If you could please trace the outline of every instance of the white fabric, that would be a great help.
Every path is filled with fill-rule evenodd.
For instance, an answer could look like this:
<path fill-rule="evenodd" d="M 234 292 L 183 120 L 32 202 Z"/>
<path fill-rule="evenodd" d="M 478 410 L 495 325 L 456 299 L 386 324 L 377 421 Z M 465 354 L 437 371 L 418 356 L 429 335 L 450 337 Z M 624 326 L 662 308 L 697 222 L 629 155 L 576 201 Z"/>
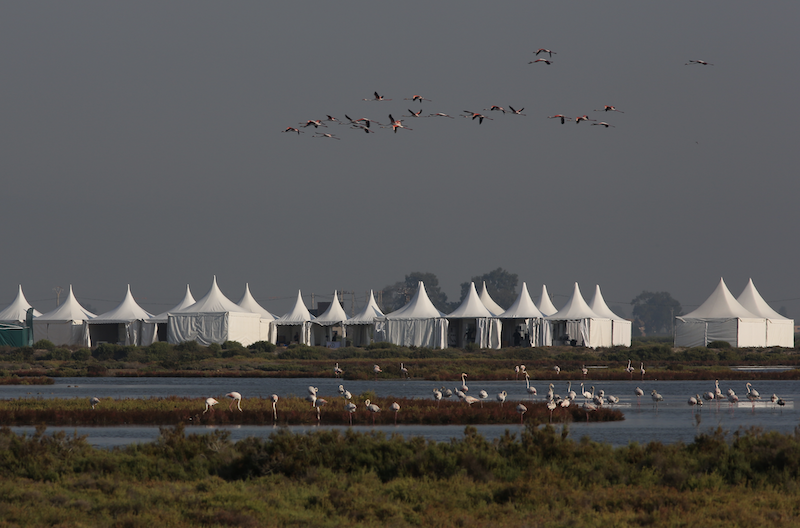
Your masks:
<path fill-rule="evenodd" d="M 507 346 L 515 346 L 515 342 L 519 341 L 519 346 L 541 346 L 546 344 L 542 340 L 542 334 L 541 330 L 543 315 L 535 305 L 530 296 L 526 283 L 524 281 L 517 298 L 509 308 L 497 316 L 502 322 L 501 331 L 501 341 Z M 514 338 L 518 332 L 518 339 Z"/>
<path fill-rule="evenodd" d="M 543 285 L 541 294 L 539 302 L 536 306 L 541 313 L 546 317 L 554 314 L 558 311 L 555 307 L 550 299 L 546 286 L 547 285 Z"/>
<path fill-rule="evenodd" d="M 737 299 L 740 304 L 755 315 L 766 319 L 766 346 L 776 346 L 794 348 L 794 320 L 784 317 L 770 307 L 764 300 L 755 287 L 751 278 L 743 291 Z"/>
<path fill-rule="evenodd" d="M 125 345 L 134 345 L 138 346 L 150 344 L 153 342 L 142 342 L 142 322 L 150 319 L 152 315 L 138 305 L 131 294 L 130 285 L 128 285 L 126 294 L 122 302 L 113 309 L 87 321 L 91 341 L 97 345 L 99 341 L 103 341 Z"/>
<path fill-rule="evenodd" d="M 721 278 L 717 287 L 703 304 L 695 310 L 683 316 L 676 317 L 676 322 L 674 343 L 676 347 L 683 347 L 706 346 L 709 342 L 718 340 L 728 342 L 734 347 L 766 347 L 766 319 L 755 315 L 744 307 L 734 298 Z"/>
<path fill-rule="evenodd" d="M 420 280 L 417 292 L 408 304 L 396 311 L 375 320 L 375 336 L 377 341 L 385 341 L 402 346 L 413 346 L 433 348 L 446 348 L 447 342 L 448 322 L 432 303 L 426 293 L 424 285 Z"/>
<path fill-rule="evenodd" d="M 246 286 L 243 296 L 237 304 L 239 306 L 250 312 L 259 314 L 262 320 L 271 321 L 276 320 L 275 316 L 261 306 L 253 297 L 249 289 L 249 282 Z"/>
<path fill-rule="evenodd" d="M 196 303 L 196 301 L 192 295 L 188 283 L 185 294 L 182 300 L 172 309 L 152 317 L 146 321 L 142 321 L 140 339 L 143 346 L 146 346 L 159 340 L 159 328 L 161 330 L 162 335 L 166 341 L 166 331 L 168 320 L 168 314 L 171 312 L 178 312 Z"/>
<path fill-rule="evenodd" d="M 332 302 L 331 303 L 323 314 L 321 314 L 313 320 L 313 323 L 323 326 L 328 326 L 340 324 L 348 320 L 347 316 L 339 300 L 337 292 L 335 290 Z"/>
<path fill-rule="evenodd" d="M 272 322 L 271 337 L 270 341 L 277 344 L 280 341 L 286 344 L 295 340 L 293 336 L 297 335 L 297 341 L 301 344 L 308 345 L 312 345 L 311 324 L 313 318 L 303 302 L 300 289 L 295 304 L 291 311 L 276 319 Z M 279 338 L 283 335 L 283 339 Z"/>
<path fill-rule="evenodd" d="M 354 346 L 366 346 L 372 343 L 374 339 L 374 322 L 376 318 L 385 316 L 375 301 L 373 292 L 371 289 L 369 300 L 365 307 L 357 314 L 345 321 L 345 331 L 348 338 Z"/>
<path fill-rule="evenodd" d="M 474 282 L 471 282 L 467 295 L 457 309 L 446 316 L 449 322 L 448 333 L 448 345 L 461 348 L 470 343 L 476 343 L 481 348 L 489 348 L 491 343 L 492 348 L 500 348 L 499 332 L 501 327 L 500 321 L 495 319 L 495 323 L 490 324 L 490 319 L 494 316 L 487 308 L 477 293 Z M 491 335 L 493 328 L 496 333 L 495 337 Z"/>
<path fill-rule="evenodd" d="M 483 281 L 482 288 L 479 296 L 485 307 L 495 316 L 500 314 L 505 311 L 505 310 L 496 303 L 491 297 L 488 292 L 485 281 Z"/>
<path fill-rule="evenodd" d="M 38 317 L 33 320 L 34 342 L 44 339 L 51 341 L 56 345 L 68 345 L 91 346 L 88 329 L 84 322 L 96 316 L 82 307 L 73 294 L 72 286 L 70 285 L 67 298 L 59 307 Z"/>
<path fill-rule="evenodd" d="M 582 297 L 577 283 L 575 283 L 573 293 L 563 308 L 556 313 L 545 318 L 550 322 L 554 342 L 565 344 L 573 339 L 577 344 L 591 348 L 608 347 L 612 345 L 612 327 L 611 320 L 600 316 L 593 311 Z"/>
<path fill-rule="evenodd" d="M 222 344 L 226 341 L 235 341 L 247 346 L 261 339 L 261 333 L 260 314 L 254 314 L 234 303 L 221 292 L 214 277 L 209 292 L 200 300 L 178 312 L 168 313 L 167 341 L 172 344 L 193 340 L 205 346 L 212 343 Z"/>
<path fill-rule="evenodd" d="M 25 323 L 27 315 L 27 311 L 31 306 L 26 299 L 23 293 L 21 285 L 19 285 L 18 293 L 13 302 L 7 307 L 0 311 L 0 323 L 11 324 Z M 34 318 L 42 315 L 42 313 L 37 310 L 35 308 L 33 314 Z"/>
<path fill-rule="evenodd" d="M 142 320 L 150 319 L 152 315 L 137 304 L 133 297 L 130 289 L 130 285 L 128 285 L 126 294 L 123 300 L 118 306 L 111 310 L 95 317 L 91 319 L 90 324 L 126 323 L 137 319 Z"/>
<path fill-rule="evenodd" d="M 632 325 L 630 321 L 616 315 L 607 305 L 602 295 L 599 285 L 596 285 L 596 289 L 594 295 L 590 301 L 589 306 L 595 313 L 612 321 L 612 346 L 622 346 L 631 347 Z"/>

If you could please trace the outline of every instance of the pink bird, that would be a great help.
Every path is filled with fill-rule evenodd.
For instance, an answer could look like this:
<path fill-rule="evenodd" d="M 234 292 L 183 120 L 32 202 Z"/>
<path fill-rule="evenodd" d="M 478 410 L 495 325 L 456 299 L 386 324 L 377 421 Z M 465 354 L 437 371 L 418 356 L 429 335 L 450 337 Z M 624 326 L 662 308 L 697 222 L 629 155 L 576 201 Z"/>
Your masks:
<path fill-rule="evenodd" d="M 404 98 L 404 100 L 409 100 L 422 102 L 423 101 L 427 101 L 432 102 L 432 100 L 424 98 L 423 96 L 419 95 L 413 95 L 412 98 Z"/>
<path fill-rule="evenodd" d="M 402 128 L 410 130 L 414 130 L 407 127 L 406 127 L 402 124 L 402 120 L 395 120 L 391 114 L 389 114 L 390 124 L 391 128 L 392 128 L 394 133 L 396 133 L 397 129 Z"/>
<path fill-rule="evenodd" d="M 529 61 L 529 64 L 537 63 L 539 62 L 543 62 L 547 64 L 548 65 L 552 64 L 554 61 L 547 59 L 540 58 L 533 61 Z"/>
<path fill-rule="evenodd" d="M 523 108 L 522 108 L 518 110 L 514 109 L 513 107 L 509 105 L 509 108 L 513 114 L 518 115 L 527 115 L 520 113 L 525 109 Z"/>
<path fill-rule="evenodd" d="M 429 114 L 429 117 L 441 117 L 454 118 L 451 116 L 441 112 L 439 113 Z"/>
<path fill-rule="evenodd" d="M 602 121 L 600 122 L 595 122 L 590 124 L 595 125 L 601 125 L 607 128 L 610 127 L 616 127 L 613 125 L 611 125 L 606 122 Z"/>
<path fill-rule="evenodd" d="M 305 124 L 301 123 L 300 123 L 304 128 L 309 126 L 313 126 L 316 128 L 321 126 L 323 127 L 327 127 L 327 125 L 322 124 L 321 120 L 308 120 Z"/>
<path fill-rule="evenodd" d="M 581 120 L 582 121 L 597 121 L 593 119 L 590 119 L 587 115 L 583 115 L 575 118 L 576 124 L 579 124 Z"/>
<path fill-rule="evenodd" d="M 300 133 L 304 133 L 304 132 L 299 130 L 299 129 L 292 127 L 287 127 L 286 129 L 281 132 L 295 132 L 299 135 Z"/>
<path fill-rule="evenodd" d="M 237 392 L 230 392 L 225 395 L 226 397 L 231 399 L 230 405 L 229 406 L 229 410 L 232 411 L 232 406 L 236 401 L 237 407 L 241 412 L 242 410 L 240 406 L 240 401 L 241 403 L 242 398 L 241 394 Z"/>
<path fill-rule="evenodd" d="M 556 118 L 561 120 L 561 124 L 564 124 L 566 119 L 571 119 L 573 118 L 560 114 L 555 114 L 557 115 L 549 116 L 547 117 L 550 118 Z"/>
<path fill-rule="evenodd" d="M 548 49 L 543 48 L 539 48 L 534 54 L 538 56 L 541 53 L 546 53 L 551 57 L 553 56 L 551 55 L 557 53 L 553 51 Z"/>
<path fill-rule="evenodd" d="M 492 118 L 489 118 L 479 113 L 468 111 L 464 111 L 466 115 L 462 116 L 465 117 L 470 118 L 473 120 L 477 118 L 479 119 L 479 124 L 482 124 L 483 119 L 492 120 Z"/>
<path fill-rule="evenodd" d="M 621 111 L 616 109 L 614 106 L 608 105 L 604 105 L 604 108 L 601 110 L 594 110 L 597 111 L 615 111 L 621 113 L 625 113 Z"/>
<path fill-rule="evenodd" d="M 312 137 L 317 138 L 322 138 L 322 137 L 340 140 L 340 138 L 332 134 L 328 133 L 320 133 L 318 132 Z"/>
<path fill-rule="evenodd" d="M 374 93 L 374 98 L 370 99 L 364 99 L 362 100 L 369 101 L 389 101 L 393 99 L 388 99 L 383 96 L 379 95 L 377 91 L 375 92 Z"/>
<path fill-rule="evenodd" d="M 501 111 L 502 113 L 506 113 L 506 111 L 505 109 L 501 107 L 496 105 L 493 105 L 489 108 L 483 110 L 496 111 Z"/>
<path fill-rule="evenodd" d="M 410 115 L 406 116 L 404 114 L 404 117 L 423 117 L 425 116 L 421 116 L 422 108 L 420 111 L 416 112 L 415 112 L 412 110 L 408 109 L 408 110 L 410 113 Z"/>

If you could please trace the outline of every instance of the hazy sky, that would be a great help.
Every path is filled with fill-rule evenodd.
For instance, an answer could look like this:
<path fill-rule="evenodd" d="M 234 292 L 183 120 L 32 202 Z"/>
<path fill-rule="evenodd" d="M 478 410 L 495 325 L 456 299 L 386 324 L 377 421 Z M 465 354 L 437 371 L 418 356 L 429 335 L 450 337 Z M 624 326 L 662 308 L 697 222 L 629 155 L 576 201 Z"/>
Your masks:
<path fill-rule="evenodd" d="M 800 318 L 798 219 L 798 117 L 800 2 L 485 2 L 463 1 L 426 2 L 160 2 L 5 2 L 0 4 L 2 216 L 5 242 L 0 275 L 0 309 L 11 303 L 20 283 L 29 301 L 43 313 L 55 307 L 54 287 L 73 287 L 79 301 L 103 313 L 121 302 L 128 283 L 142 307 L 158 314 L 179 302 L 188 283 L 197 299 L 207 292 L 214 274 L 227 297 L 238 302 L 248 282 L 255 299 L 278 316 L 289 310 L 300 289 L 306 299 L 329 300 L 334 289 L 363 293 L 394 283 L 413 271 L 434 272 L 451 301 L 459 299 L 461 282 L 500 267 L 519 275 L 536 298 L 545 283 L 560 308 L 577 280 L 587 301 L 598 283 L 609 305 L 627 303 L 644 290 L 669 292 L 689 311 L 705 300 L 722 276 L 736 297 L 750 278 L 771 306 Z M 280 131 L 311 119 L 367 117 L 383 123 L 421 109 L 455 118 L 403 118 L 410 130 L 379 129 L 372 135 L 334 124 L 323 130 L 341 139 L 315 138 L 312 126 L 299 135 Z M 525 116 L 488 112 L 483 124 L 459 116 L 465 110 L 480 112 L 494 105 L 524 109 Z M 546 118 L 557 113 L 608 121 L 613 128 Z M 553 49 L 553 64 L 531 63 L 537 48 Z M 392 101 L 363 101 L 376 91 Z M 610 104 L 625 113 L 593 111 Z M 404 101 L 417 93 L 433 102 Z M 701 58 L 714 66 L 684 64 Z"/>

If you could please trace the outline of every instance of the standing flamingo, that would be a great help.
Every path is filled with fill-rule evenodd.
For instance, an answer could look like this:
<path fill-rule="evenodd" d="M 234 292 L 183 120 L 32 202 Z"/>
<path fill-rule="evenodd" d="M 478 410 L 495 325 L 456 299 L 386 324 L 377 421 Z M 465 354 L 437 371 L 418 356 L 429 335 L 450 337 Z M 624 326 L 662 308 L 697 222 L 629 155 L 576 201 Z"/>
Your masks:
<path fill-rule="evenodd" d="M 552 422 L 552 415 L 557 406 L 556 402 L 553 400 L 549 400 L 546 405 L 548 410 L 550 411 L 550 422 Z"/>
<path fill-rule="evenodd" d="M 372 412 L 373 426 L 375 425 L 375 415 L 380 412 L 380 407 L 376 405 L 371 403 L 371 402 L 368 398 L 365 402 L 365 405 L 368 411 Z"/>
<path fill-rule="evenodd" d="M 588 374 L 588 369 L 587 369 L 584 364 L 581 369 L 582 375 L 585 379 Z"/>
<path fill-rule="evenodd" d="M 203 413 L 204 414 L 209 411 L 213 413 L 214 411 L 213 406 L 219 403 L 218 402 L 217 400 L 211 397 L 210 397 L 206 399 L 205 404 L 205 409 Z"/>
<path fill-rule="evenodd" d="M 241 403 L 242 398 L 241 394 L 237 392 L 230 392 L 225 395 L 226 397 L 231 399 L 231 401 L 229 407 L 229 411 L 232 411 L 232 406 L 235 401 L 237 405 L 237 407 L 241 412 L 242 410 L 240 406 L 240 401 Z"/>
<path fill-rule="evenodd" d="M 524 422 L 524 413 L 527 412 L 527 407 L 521 403 L 516 406 L 516 411 L 520 414 L 521 422 L 519 423 L 523 424 Z"/>
<path fill-rule="evenodd" d="M 755 408 L 755 401 L 761 399 L 759 392 L 752 388 L 752 384 L 748 382 L 746 385 L 747 391 L 747 398 L 751 401 L 752 405 L 753 413 Z"/>
<path fill-rule="evenodd" d="M 375 364 L 373 367 L 373 371 L 375 375 L 375 381 L 377 381 L 377 377 L 379 373 L 382 373 L 382 370 L 379 365 Z"/>
<path fill-rule="evenodd" d="M 323 405 L 327 404 L 327 401 L 321 398 L 316 398 L 315 397 L 314 406 L 316 410 L 317 420 L 319 424 L 321 417 L 320 412 Z"/>
<path fill-rule="evenodd" d="M 699 397 L 695 396 L 691 396 L 688 400 L 688 405 L 692 406 L 693 413 L 695 408 L 698 405 Z"/>
<path fill-rule="evenodd" d="M 94 410 L 96 406 L 100 403 L 100 399 L 96 397 L 92 397 L 90 400 L 90 404 L 93 410 Z"/>
<path fill-rule="evenodd" d="M 660 394 L 654 389 L 651 392 L 651 397 L 655 404 L 656 408 L 657 410 L 658 408 L 658 403 L 662 401 L 663 401 L 663 396 Z"/>
<path fill-rule="evenodd" d="M 568 384 L 567 399 L 571 400 L 575 400 L 577 396 L 577 393 L 571 389 L 571 381 L 569 381 Z"/>
<path fill-rule="evenodd" d="M 400 410 L 400 406 L 397 402 L 393 402 L 390 407 L 393 412 L 395 413 L 394 416 L 394 422 L 396 426 L 397 424 L 397 415 Z"/>
<path fill-rule="evenodd" d="M 487 399 L 488 397 L 488 395 L 487 391 L 484 390 L 480 390 L 478 394 L 480 399 L 481 407 L 483 407 L 483 401 Z"/>
<path fill-rule="evenodd" d="M 637 406 L 641 405 L 640 404 L 640 397 L 644 395 L 644 392 L 641 388 L 637 387 L 636 388 L 634 392 L 637 398 Z"/>
<path fill-rule="evenodd" d="M 640 363 L 640 369 L 642 380 L 644 379 L 645 372 L 646 372 L 643 366 L 643 363 Z"/>
<path fill-rule="evenodd" d="M 561 370 L 559 366 L 557 365 L 553 367 L 553 369 L 557 375 L 560 375 L 560 370 Z"/>
<path fill-rule="evenodd" d="M 461 391 L 465 393 L 469 390 L 467 385 L 466 384 L 466 379 L 467 375 L 466 373 L 462 373 L 461 375 L 462 381 Z"/>
<path fill-rule="evenodd" d="M 437 407 L 439 405 L 441 401 L 443 396 L 442 392 L 438 389 L 434 388 L 433 391 L 434 397 L 437 403 Z"/>
<path fill-rule="evenodd" d="M 410 376 L 407 368 L 403 366 L 405 365 L 401 362 L 401 366 L 400 369 L 401 375 L 405 377 L 406 379 L 410 378 Z"/>
<path fill-rule="evenodd" d="M 357 410 L 357 406 L 353 403 L 352 402 L 348 402 L 345 407 L 346 411 L 348 412 L 350 425 L 351 426 L 353 425 L 352 420 L 353 415 L 356 411 Z"/>
<path fill-rule="evenodd" d="M 589 413 L 597 410 L 597 406 L 596 406 L 592 403 L 587 401 L 583 404 L 583 408 L 586 413 L 586 420 L 588 423 L 589 419 Z"/>
<path fill-rule="evenodd" d="M 533 399 L 533 396 L 537 395 L 537 391 L 535 387 L 531 386 L 528 373 L 526 371 L 525 375 L 526 381 L 526 389 L 527 393 L 531 396 L 531 399 Z"/>
<path fill-rule="evenodd" d="M 343 374 L 343 370 L 339 367 L 339 363 L 337 362 L 334 367 L 334 373 L 336 378 L 338 378 Z"/>
<path fill-rule="evenodd" d="M 625 370 L 630 376 L 632 381 L 632 375 L 634 371 L 634 369 L 631 364 L 631 358 L 630 360 L 629 358 L 627 368 L 626 366 Z"/>
<path fill-rule="evenodd" d="M 272 402 L 273 414 L 273 418 L 274 422 L 277 422 L 277 410 L 276 408 L 279 398 L 277 394 L 272 394 L 271 398 Z"/>
<path fill-rule="evenodd" d="M 505 391 L 501 391 L 503 392 L 498 393 L 496 397 L 499 402 L 500 402 L 502 408 L 504 402 L 505 402 L 507 396 L 507 392 Z"/>

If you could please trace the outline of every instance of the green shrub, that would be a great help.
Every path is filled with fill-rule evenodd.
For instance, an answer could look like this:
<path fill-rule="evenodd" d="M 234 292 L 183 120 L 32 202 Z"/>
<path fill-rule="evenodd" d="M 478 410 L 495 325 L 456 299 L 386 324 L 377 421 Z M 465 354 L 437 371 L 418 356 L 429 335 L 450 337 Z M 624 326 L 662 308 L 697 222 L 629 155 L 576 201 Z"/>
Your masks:
<path fill-rule="evenodd" d="M 76 361 L 85 361 L 92 357 L 91 350 L 86 348 L 82 348 L 72 353 L 72 359 Z"/>
<path fill-rule="evenodd" d="M 731 348 L 731 344 L 729 342 L 720 340 L 715 340 L 717 341 L 712 341 L 708 343 L 707 347 L 709 348 L 718 349 L 726 348 Z"/>
<path fill-rule="evenodd" d="M 247 347 L 250 350 L 255 353 L 272 353 L 277 349 L 276 345 L 267 341 L 258 341 L 253 343 Z"/>
<path fill-rule="evenodd" d="M 50 341 L 45 339 L 41 339 L 33 344 L 33 349 L 39 350 L 43 349 L 45 350 L 52 351 L 56 348 L 54 344 Z"/>

